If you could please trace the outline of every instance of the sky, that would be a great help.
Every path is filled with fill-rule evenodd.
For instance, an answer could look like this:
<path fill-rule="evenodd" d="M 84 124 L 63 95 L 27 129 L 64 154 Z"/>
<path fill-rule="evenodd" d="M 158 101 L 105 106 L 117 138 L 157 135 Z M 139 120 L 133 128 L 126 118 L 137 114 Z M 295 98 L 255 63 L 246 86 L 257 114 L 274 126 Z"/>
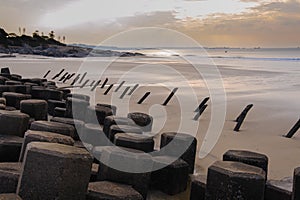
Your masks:
<path fill-rule="evenodd" d="M 18 32 L 18 27 L 26 27 L 26 34 L 30 34 L 37 30 L 46 34 L 53 30 L 57 36 L 66 36 L 67 43 L 99 44 L 104 40 L 116 34 L 126 31 L 132 30 L 136 28 L 153 27 L 165 28 L 178 31 L 190 37 L 203 46 L 213 47 L 300 47 L 300 0 L 50 0 L 1 0 L 0 9 L 0 26 L 9 32 Z"/>

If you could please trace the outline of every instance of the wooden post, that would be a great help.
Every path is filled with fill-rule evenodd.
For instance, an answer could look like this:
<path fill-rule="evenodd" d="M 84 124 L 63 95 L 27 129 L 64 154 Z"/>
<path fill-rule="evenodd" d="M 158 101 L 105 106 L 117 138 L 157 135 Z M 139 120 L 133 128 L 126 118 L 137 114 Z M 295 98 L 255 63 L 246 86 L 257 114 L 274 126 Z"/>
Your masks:
<path fill-rule="evenodd" d="M 49 74 L 51 71 L 52 70 L 48 70 L 44 76 L 42 77 L 45 78 L 49 75 Z"/>
<path fill-rule="evenodd" d="M 139 84 L 136 84 L 133 88 L 128 94 L 128 95 L 132 95 L 135 90 L 139 87 Z"/>
<path fill-rule="evenodd" d="M 107 89 L 104 94 L 105 95 L 109 94 L 108 93 L 112 88 L 114 84 L 111 84 Z"/>
<path fill-rule="evenodd" d="M 297 132 L 300 127 L 300 118 L 285 137 L 288 138 L 292 138 L 296 132 Z"/>
<path fill-rule="evenodd" d="M 108 81 L 108 78 L 106 78 L 101 87 L 102 88 L 104 88 Z"/>
<path fill-rule="evenodd" d="M 101 80 L 97 81 L 96 84 L 92 87 L 91 91 L 94 91 L 99 84 L 100 84 Z"/>
<path fill-rule="evenodd" d="M 115 89 L 115 92 L 118 92 L 121 87 L 122 87 L 125 82 L 126 81 L 122 81 L 119 86 Z"/>
<path fill-rule="evenodd" d="M 67 80 L 68 80 L 72 78 L 75 74 L 76 73 L 71 73 L 73 74 L 69 74 L 63 81 L 64 84 Z"/>
<path fill-rule="evenodd" d="M 167 98 L 163 104 L 163 106 L 166 106 L 169 102 L 176 92 L 177 92 L 178 88 L 174 88 L 173 90 Z"/>
<path fill-rule="evenodd" d="M 238 122 L 240 117 L 243 115 L 247 115 L 247 114 L 253 106 L 253 104 L 250 104 L 246 106 L 246 107 L 242 112 L 236 119 L 235 121 Z"/>
<path fill-rule="evenodd" d="M 93 80 L 90 85 L 90 87 L 94 87 L 93 86 L 95 82 L 95 80 Z"/>
<path fill-rule="evenodd" d="M 126 94 L 130 88 L 131 87 L 126 87 L 126 88 L 120 97 L 120 99 L 124 99 L 123 98 Z"/>
<path fill-rule="evenodd" d="M 206 104 L 202 106 L 197 113 L 194 118 L 195 121 L 197 121 L 202 114 L 204 112 L 208 105 Z"/>
<path fill-rule="evenodd" d="M 89 79 L 85 81 L 80 87 L 81 88 L 85 87 L 89 81 Z"/>
<path fill-rule="evenodd" d="M 207 97 L 204 99 L 203 100 L 195 110 L 194 112 L 199 112 L 199 111 L 201 108 L 202 107 L 207 103 L 210 98 L 208 97 Z"/>
<path fill-rule="evenodd" d="M 59 80 L 60 81 L 62 81 L 67 77 L 68 73 L 67 71 Z"/>
<path fill-rule="evenodd" d="M 79 79 L 81 74 L 78 74 L 71 84 L 73 86 Z"/>
<path fill-rule="evenodd" d="M 142 104 L 146 98 L 150 95 L 151 92 L 146 92 L 142 98 L 138 101 L 138 104 Z"/>
<path fill-rule="evenodd" d="M 52 80 L 54 80 L 60 76 L 65 70 L 66 69 L 62 69 L 61 71 L 52 78 Z"/>
<path fill-rule="evenodd" d="M 85 72 L 79 82 L 79 84 L 81 84 L 87 74 L 87 72 Z"/>
<path fill-rule="evenodd" d="M 244 121 L 245 117 L 246 119 L 247 114 L 249 111 L 253 106 L 253 104 L 248 105 L 246 108 L 245 108 L 241 114 L 236 120 L 237 120 L 237 124 L 234 129 L 234 131 L 238 132 L 239 131 L 241 126 Z"/>

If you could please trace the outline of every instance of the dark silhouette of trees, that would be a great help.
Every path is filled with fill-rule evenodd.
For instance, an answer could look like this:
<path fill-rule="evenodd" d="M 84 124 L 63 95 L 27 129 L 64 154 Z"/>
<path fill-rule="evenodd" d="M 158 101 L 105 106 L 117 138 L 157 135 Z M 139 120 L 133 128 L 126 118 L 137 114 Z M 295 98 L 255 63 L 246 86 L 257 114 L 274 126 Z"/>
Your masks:
<path fill-rule="evenodd" d="M 26 32 L 26 28 L 23 28 L 23 34 L 24 36 Z"/>
<path fill-rule="evenodd" d="M 39 36 L 39 30 L 34 30 L 36 31 L 32 34 L 33 36 L 34 37 Z"/>
<path fill-rule="evenodd" d="M 52 40 L 53 39 L 55 38 L 55 32 L 54 31 L 50 31 L 49 36 Z"/>

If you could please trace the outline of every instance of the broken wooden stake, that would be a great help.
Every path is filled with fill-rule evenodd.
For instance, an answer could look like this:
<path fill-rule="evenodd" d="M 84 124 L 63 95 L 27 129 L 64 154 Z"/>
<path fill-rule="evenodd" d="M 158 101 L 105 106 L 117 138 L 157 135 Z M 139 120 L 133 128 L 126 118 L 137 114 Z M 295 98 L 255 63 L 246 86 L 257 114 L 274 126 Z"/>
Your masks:
<path fill-rule="evenodd" d="M 246 107 L 242 112 L 236 119 L 235 121 L 238 122 L 240 117 L 243 115 L 247 115 L 247 114 L 253 106 L 253 104 L 250 104 L 246 106 Z"/>
<path fill-rule="evenodd" d="M 52 70 L 48 70 L 44 76 L 42 77 L 45 78 L 49 75 L 49 74 L 51 71 Z"/>
<path fill-rule="evenodd" d="M 73 86 L 79 79 L 81 75 L 82 74 L 78 74 L 75 78 L 71 84 Z"/>
<path fill-rule="evenodd" d="M 88 79 L 79 87 L 81 88 L 85 87 L 89 81 L 89 79 Z"/>
<path fill-rule="evenodd" d="M 136 84 L 133 88 L 128 94 L 128 95 L 132 95 L 135 90 L 139 87 L 139 84 Z"/>
<path fill-rule="evenodd" d="M 150 95 L 151 92 L 146 92 L 142 98 L 138 101 L 138 104 L 142 104 L 146 98 Z"/>
<path fill-rule="evenodd" d="M 79 82 L 80 85 L 86 76 L 87 74 L 87 73 L 86 71 L 81 78 Z"/>
<path fill-rule="evenodd" d="M 161 105 L 166 106 L 175 94 L 177 92 L 178 88 L 174 88 L 173 90 L 165 101 L 165 102 Z"/>
<path fill-rule="evenodd" d="M 60 81 L 62 81 L 67 77 L 68 73 L 67 71 L 59 80 Z"/>
<path fill-rule="evenodd" d="M 66 69 L 62 69 L 61 71 L 52 78 L 52 80 L 54 80 L 60 76 L 65 70 Z"/>
<path fill-rule="evenodd" d="M 104 94 L 105 95 L 109 94 L 108 93 L 112 88 L 114 84 L 111 84 L 107 89 Z"/>
<path fill-rule="evenodd" d="M 296 132 L 297 132 L 300 127 L 300 118 L 297 122 L 292 128 L 289 132 L 285 137 L 288 138 L 292 138 Z"/>
<path fill-rule="evenodd" d="M 234 131 L 238 132 L 239 131 L 241 126 L 244 121 L 245 117 L 246 119 L 247 114 L 249 111 L 253 106 L 253 104 L 251 104 L 247 105 L 247 106 L 236 120 L 237 121 L 237 125 L 235 126 Z"/>
<path fill-rule="evenodd" d="M 108 81 L 108 78 L 106 78 L 101 87 L 102 88 L 104 88 Z"/>
<path fill-rule="evenodd" d="M 69 74 L 63 81 L 64 84 L 67 80 L 68 80 L 72 78 L 75 74 L 76 73 L 71 73 L 73 74 Z"/>
<path fill-rule="evenodd" d="M 99 82 L 98 80 L 92 88 L 91 91 L 94 91 L 99 84 L 100 84 L 101 80 L 99 80 Z"/>
<path fill-rule="evenodd" d="M 94 87 L 93 86 L 95 82 L 95 80 L 94 80 L 90 83 L 90 87 Z"/>
<path fill-rule="evenodd" d="M 126 94 L 130 88 L 131 87 L 126 87 L 126 88 L 120 97 L 120 99 L 124 99 L 123 98 Z"/>
<path fill-rule="evenodd" d="M 203 100 L 195 110 L 194 112 L 199 112 L 200 109 L 207 103 L 210 98 L 208 97 L 207 97 L 204 99 Z"/>
<path fill-rule="evenodd" d="M 197 113 L 194 118 L 195 121 L 199 119 L 199 118 L 205 110 L 206 109 L 208 105 L 206 104 L 202 106 Z"/>
<path fill-rule="evenodd" d="M 115 89 L 115 92 L 118 92 L 121 87 L 122 87 L 125 82 L 126 81 L 122 81 L 119 86 Z"/>

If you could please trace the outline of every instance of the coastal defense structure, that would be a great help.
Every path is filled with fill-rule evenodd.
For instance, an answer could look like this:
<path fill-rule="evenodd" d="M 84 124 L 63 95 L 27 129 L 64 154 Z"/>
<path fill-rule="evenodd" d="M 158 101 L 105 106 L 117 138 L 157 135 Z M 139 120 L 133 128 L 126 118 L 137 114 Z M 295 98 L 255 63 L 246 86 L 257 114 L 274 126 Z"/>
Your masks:
<path fill-rule="evenodd" d="M 162 105 L 165 106 L 166 106 L 175 94 L 177 92 L 178 88 L 174 88 L 170 94 Z"/>
<path fill-rule="evenodd" d="M 250 104 L 246 106 L 246 107 L 242 112 L 237 118 L 236 121 L 237 123 L 234 129 L 234 131 L 238 132 L 240 129 L 240 128 L 244 121 L 248 113 L 253 106 L 253 104 Z"/>
<path fill-rule="evenodd" d="M 300 126 L 300 118 L 285 137 L 288 138 L 292 138 L 297 131 L 299 130 Z"/>

